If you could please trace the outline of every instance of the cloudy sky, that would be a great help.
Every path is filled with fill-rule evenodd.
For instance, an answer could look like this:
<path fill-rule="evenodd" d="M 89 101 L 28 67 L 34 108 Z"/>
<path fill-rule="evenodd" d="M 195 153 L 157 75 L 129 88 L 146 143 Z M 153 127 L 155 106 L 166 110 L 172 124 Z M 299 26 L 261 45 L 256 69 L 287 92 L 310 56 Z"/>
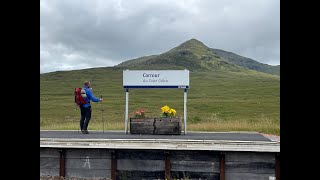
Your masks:
<path fill-rule="evenodd" d="M 274 65 L 280 64 L 280 0 L 150 0 L 40 0 L 40 73 L 62 70 L 80 69 L 93 67 L 112 66 L 124 61 L 142 56 L 162 53 L 192 38 L 196 38 L 209 47 L 233 52 L 243 56 L 251 58 L 263 63 Z"/>

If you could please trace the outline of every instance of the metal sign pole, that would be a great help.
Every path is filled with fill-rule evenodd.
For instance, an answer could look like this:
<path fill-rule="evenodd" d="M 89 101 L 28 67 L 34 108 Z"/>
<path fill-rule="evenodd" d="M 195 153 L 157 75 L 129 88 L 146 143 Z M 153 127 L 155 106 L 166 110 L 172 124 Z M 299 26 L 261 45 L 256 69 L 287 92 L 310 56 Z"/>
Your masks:
<path fill-rule="evenodd" d="M 186 107 L 187 101 L 187 89 L 184 89 L 184 132 L 185 136 L 187 132 L 186 133 L 187 129 L 187 105 Z"/>
<path fill-rule="evenodd" d="M 128 108 L 129 94 L 129 89 L 126 89 L 126 100 L 125 115 L 125 134 L 127 134 L 128 130 L 127 131 L 128 123 Z"/>

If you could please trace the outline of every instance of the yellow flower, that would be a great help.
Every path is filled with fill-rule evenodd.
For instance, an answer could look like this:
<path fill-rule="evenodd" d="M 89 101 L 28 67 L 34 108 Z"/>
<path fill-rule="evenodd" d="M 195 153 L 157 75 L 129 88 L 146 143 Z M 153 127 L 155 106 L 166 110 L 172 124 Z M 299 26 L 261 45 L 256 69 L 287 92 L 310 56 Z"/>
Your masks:
<path fill-rule="evenodd" d="M 167 106 L 163 106 L 161 109 L 163 114 L 164 113 L 168 113 L 170 110 L 169 106 L 165 105 Z"/>
<path fill-rule="evenodd" d="M 169 106 L 165 105 L 166 106 L 161 107 L 162 112 L 164 117 L 175 117 L 176 115 L 176 110 L 175 109 L 171 109 Z"/>
<path fill-rule="evenodd" d="M 163 107 L 161 109 L 163 114 L 165 112 L 165 108 Z"/>
<path fill-rule="evenodd" d="M 170 114 L 174 117 L 176 114 L 176 110 L 174 109 L 170 109 Z"/>

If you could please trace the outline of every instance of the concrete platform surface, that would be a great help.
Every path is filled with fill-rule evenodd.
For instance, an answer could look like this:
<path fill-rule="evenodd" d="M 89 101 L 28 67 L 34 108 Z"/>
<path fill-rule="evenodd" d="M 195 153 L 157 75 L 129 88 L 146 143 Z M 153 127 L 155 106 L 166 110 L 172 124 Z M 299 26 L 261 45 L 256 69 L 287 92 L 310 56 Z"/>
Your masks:
<path fill-rule="evenodd" d="M 71 139 L 147 139 L 169 139 L 176 140 L 174 139 L 189 140 L 219 140 L 242 141 L 270 141 L 272 140 L 263 135 L 259 133 L 253 132 L 189 132 L 185 135 L 145 135 L 129 134 L 125 134 L 124 131 L 89 131 L 89 134 L 83 134 L 78 131 L 66 131 L 52 130 L 54 131 L 46 130 L 42 130 L 40 133 L 40 138 L 48 138 Z"/>
<path fill-rule="evenodd" d="M 150 149 L 173 150 L 203 150 L 226 151 L 240 151 L 263 152 L 280 152 L 280 141 L 276 141 L 263 134 L 255 132 L 189 132 L 185 135 L 143 135 L 125 134 L 124 131 L 92 131 L 88 134 L 83 134 L 77 131 L 42 130 L 40 133 L 40 147 L 57 148 L 93 148 L 116 149 Z"/>

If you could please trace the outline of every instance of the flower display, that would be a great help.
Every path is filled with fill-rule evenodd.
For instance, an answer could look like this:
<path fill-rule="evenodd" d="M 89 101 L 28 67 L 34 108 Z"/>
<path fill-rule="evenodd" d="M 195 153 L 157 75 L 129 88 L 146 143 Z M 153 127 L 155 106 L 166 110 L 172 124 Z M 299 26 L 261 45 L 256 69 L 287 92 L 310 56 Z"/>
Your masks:
<path fill-rule="evenodd" d="M 141 110 L 137 110 L 134 114 L 134 118 L 144 118 L 145 116 L 145 110 L 143 109 L 139 109 Z M 131 114 L 130 117 L 132 116 Z"/>
<path fill-rule="evenodd" d="M 171 117 L 169 118 L 175 117 L 176 113 L 176 110 L 172 108 L 170 108 L 170 107 L 166 105 L 161 108 L 161 109 L 163 117 L 167 117 L 165 118 Z"/>

